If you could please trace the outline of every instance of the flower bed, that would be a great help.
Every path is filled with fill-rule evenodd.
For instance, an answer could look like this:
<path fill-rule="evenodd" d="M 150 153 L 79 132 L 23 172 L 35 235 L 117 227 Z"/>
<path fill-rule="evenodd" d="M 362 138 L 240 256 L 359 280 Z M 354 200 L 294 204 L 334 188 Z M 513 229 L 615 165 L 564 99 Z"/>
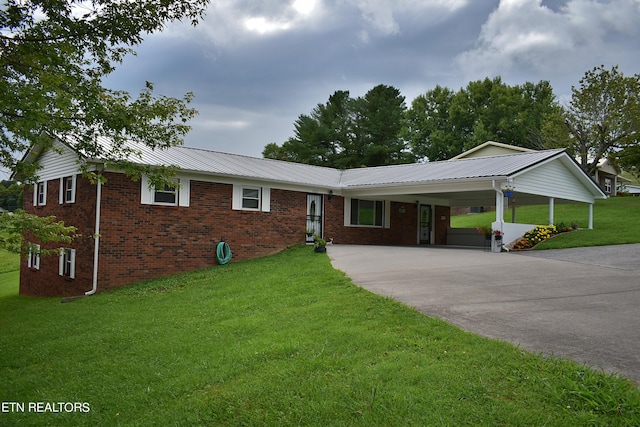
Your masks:
<path fill-rule="evenodd" d="M 517 240 L 511 247 L 512 250 L 525 250 L 530 249 L 542 242 L 552 237 L 558 233 L 558 229 L 553 224 L 548 226 L 537 226 L 532 230 L 526 232 L 522 238 Z"/>

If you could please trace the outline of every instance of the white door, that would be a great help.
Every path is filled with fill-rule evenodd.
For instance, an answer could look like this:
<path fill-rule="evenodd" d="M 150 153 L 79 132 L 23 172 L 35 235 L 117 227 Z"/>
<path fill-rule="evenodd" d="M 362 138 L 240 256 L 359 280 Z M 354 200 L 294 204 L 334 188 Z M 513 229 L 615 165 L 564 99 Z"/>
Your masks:
<path fill-rule="evenodd" d="M 323 233 L 322 230 L 323 196 L 318 194 L 307 194 L 307 211 L 306 226 L 307 242 L 313 242 L 313 236 L 316 235 L 322 237 Z"/>

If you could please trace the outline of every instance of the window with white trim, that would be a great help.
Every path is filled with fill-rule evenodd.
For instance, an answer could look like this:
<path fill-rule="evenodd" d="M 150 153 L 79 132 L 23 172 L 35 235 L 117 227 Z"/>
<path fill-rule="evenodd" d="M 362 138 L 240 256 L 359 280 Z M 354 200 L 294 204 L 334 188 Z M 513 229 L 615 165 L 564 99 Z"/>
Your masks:
<path fill-rule="evenodd" d="M 33 206 L 42 206 L 46 205 L 47 185 L 47 181 L 39 182 L 34 186 L 34 201 Z"/>
<path fill-rule="evenodd" d="M 59 266 L 59 275 L 65 277 L 72 279 L 76 278 L 75 277 L 75 271 L 76 251 L 75 249 L 65 248 L 60 249 Z"/>
<path fill-rule="evenodd" d="M 27 264 L 28 268 L 36 270 L 40 270 L 40 245 L 36 244 L 29 244 L 29 247 L 27 259 Z"/>
<path fill-rule="evenodd" d="M 384 225 L 384 201 L 376 200 L 351 199 L 350 225 L 359 225 L 381 227 Z"/>
<path fill-rule="evenodd" d="M 612 179 L 608 178 L 605 178 L 604 181 L 604 189 L 605 193 L 610 194 L 611 194 L 612 190 Z"/>
<path fill-rule="evenodd" d="M 259 188 L 243 187 L 242 192 L 242 208 L 245 209 L 259 210 L 261 206 L 261 189 Z"/>
<path fill-rule="evenodd" d="M 60 193 L 59 202 L 60 204 L 67 203 L 75 203 L 76 191 L 76 176 L 75 175 L 71 176 L 67 176 L 60 179 Z"/>
<path fill-rule="evenodd" d="M 172 179 L 175 185 L 165 185 L 161 187 L 154 187 L 146 175 L 142 175 L 141 184 L 141 203 L 148 205 L 176 206 L 187 207 L 190 205 L 190 179 L 184 177 Z"/>
<path fill-rule="evenodd" d="M 246 210 L 255 211 L 270 212 L 270 188 L 268 187 L 249 185 L 234 184 L 233 189 L 232 209 L 237 210 Z"/>
<path fill-rule="evenodd" d="M 175 206 L 178 204 L 179 190 L 179 180 L 175 180 L 175 185 L 164 184 L 163 188 L 154 187 L 153 199 L 153 203 L 155 204 L 170 205 Z"/>

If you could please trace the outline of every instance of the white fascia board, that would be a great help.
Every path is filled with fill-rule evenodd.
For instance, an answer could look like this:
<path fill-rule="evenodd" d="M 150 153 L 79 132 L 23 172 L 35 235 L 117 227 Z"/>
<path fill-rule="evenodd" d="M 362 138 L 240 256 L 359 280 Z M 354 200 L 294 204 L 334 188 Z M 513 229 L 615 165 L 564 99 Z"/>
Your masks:
<path fill-rule="evenodd" d="M 492 190 L 494 181 L 496 185 L 506 181 L 508 177 L 502 176 L 486 178 L 488 177 L 454 180 L 425 182 L 410 184 L 400 184 L 396 183 L 392 184 L 359 186 L 351 186 L 343 188 L 342 193 L 347 194 L 351 197 L 359 195 L 375 195 L 384 196 L 406 194 L 422 194 L 452 192 L 462 192 L 486 190 Z"/>
<path fill-rule="evenodd" d="M 178 171 L 180 175 L 195 181 L 210 182 L 224 184 L 233 184 L 258 185 L 277 189 L 322 194 L 328 194 L 330 190 L 335 194 L 340 193 L 340 187 L 336 187 L 329 185 L 321 186 L 310 184 L 298 184 L 290 182 L 286 182 L 233 175 L 220 175 L 204 174 L 193 171 L 188 171 L 180 169 Z"/>

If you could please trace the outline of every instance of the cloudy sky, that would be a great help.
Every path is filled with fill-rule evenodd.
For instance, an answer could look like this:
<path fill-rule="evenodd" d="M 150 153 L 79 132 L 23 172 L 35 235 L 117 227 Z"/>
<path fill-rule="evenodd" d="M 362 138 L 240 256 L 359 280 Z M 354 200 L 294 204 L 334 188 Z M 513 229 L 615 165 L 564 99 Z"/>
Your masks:
<path fill-rule="evenodd" d="M 110 87 L 137 93 L 147 80 L 153 82 L 159 94 L 179 97 L 190 90 L 196 96 L 193 106 L 201 111 L 184 143 L 189 146 L 261 157 L 263 147 L 270 142 L 281 143 L 293 135 L 293 123 L 300 114 L 308 114 L 317 103 L 325 103 L 335 90 L 349 90 L 352 97 L 361 96 L 377 84 L 393 85 L 405 96 L 407 105 L 418 95 L 439 85 L 458 90 L 470 81 L 499 76 L 510 85 L 549 80 L 559 100 L 566 100 L 586 71 L 603 63 L 608 68 L 617 64 L 625 75 L 640 73 L 640 0 L 212 0 L 203 23 L 194 28 L 186 24 L 172 24 L 164 32 L 148 36 L 135 57 L 129 57 L 107 82 Z"/>

